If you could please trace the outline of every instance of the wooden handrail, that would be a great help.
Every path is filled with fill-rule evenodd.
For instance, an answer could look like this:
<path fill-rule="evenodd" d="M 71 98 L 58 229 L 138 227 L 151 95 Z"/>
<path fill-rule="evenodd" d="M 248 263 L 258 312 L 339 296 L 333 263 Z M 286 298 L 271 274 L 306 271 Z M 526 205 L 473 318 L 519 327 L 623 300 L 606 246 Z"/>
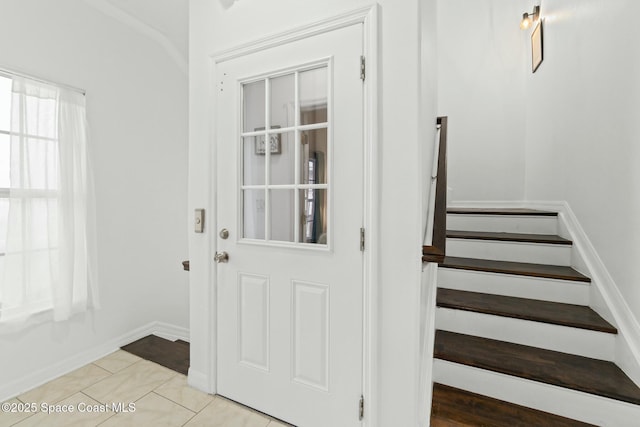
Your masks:
<path fill-rule="evenodd" d="M 424 245 L 422 251 L 422 262 L 428 262 L 443 263 L 446 251 L 446 220 L 447 198 L 447 133 L 448 117 L 437 117 L 437 124 L 440 125 L 439 146 L 438 156 L 436 181 L 433 229 L 432 240 L 431 245 Z"/>

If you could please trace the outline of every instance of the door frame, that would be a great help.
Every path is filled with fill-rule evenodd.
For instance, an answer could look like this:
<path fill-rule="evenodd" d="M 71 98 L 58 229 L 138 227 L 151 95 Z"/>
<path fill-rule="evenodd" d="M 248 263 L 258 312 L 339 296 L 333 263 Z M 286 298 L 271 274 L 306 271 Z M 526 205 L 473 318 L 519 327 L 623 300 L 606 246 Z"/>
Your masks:
<path fill-rule="evenodd" d="M 377 426 L 377 411 L 367 408 L 378 408 L 379 329 L 378 325 L 379 313 L 378 299 L 379 287 L 379 237 L 380 209 L 379 124 L 378 97 L 379 89 L 378 26 L 379 6 L 376 4 L 331 17 L 327 19 L 268 36 L 209 56 L 209 91 L 214 123 L 209 127 L 209 138 L 211 145 L 211 155 L 208 160 L 210 172 L 215 168 L 217 145 L 216 137 L 218 92 L 215 88 L 218 81 L 218 64 L 257 52 L 357 24 L 363 24 L 363 54 L 366 59 L 366 76 L 363 85 L 363 132 L 364 198 L 363 203 L 366 238 L 363 267 L 363 330 L 362 391 L 365 401 L 365 414 L 362 425 L 369 427 Z M 189 384 L 212 393 L 217 393 L 217 265 L 211 257 L 204 267 L 206 276 L 211 287 L 208 292 L 206 324 L 198 329 L 199 336 L 192 335 L 191 340 L 209 344 L 197 347 L 206 353 L 198 355 L 201 360 L 209 360 L 208 372 L 189 371 Z M 217 185 L 215 173 L 210 173 L 208 187 L 210 198 L 207 239 L 207 246 L 213 255 L 217 249 L 217 203 L 215 192 Z M 354 401 L 354 412 L 358 402 Z"/>

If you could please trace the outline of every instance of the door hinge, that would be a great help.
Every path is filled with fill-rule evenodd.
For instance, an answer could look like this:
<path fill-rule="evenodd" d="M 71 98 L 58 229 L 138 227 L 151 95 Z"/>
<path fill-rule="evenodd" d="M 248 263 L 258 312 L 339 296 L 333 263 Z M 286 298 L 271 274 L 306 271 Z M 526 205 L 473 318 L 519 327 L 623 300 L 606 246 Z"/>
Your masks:
<path fill-rule="evenodd" d="M 364 398 L 361 394 L 361 397 L 359 401 L 359 420 L 362 421 L 364 417 Z"/>
<path fill-rule="evenodd" d="M 360 230 L 360 250 L 363 251 L 365 250 L 365 230 L 366 229 L 362 228 Z"/>
<path fill-rule="evenodd" d="M 361 56 L 360 59 L 360 77 L 362 81 L 365 81 L 366 73 L 366 63 L 365 56 Z"/>

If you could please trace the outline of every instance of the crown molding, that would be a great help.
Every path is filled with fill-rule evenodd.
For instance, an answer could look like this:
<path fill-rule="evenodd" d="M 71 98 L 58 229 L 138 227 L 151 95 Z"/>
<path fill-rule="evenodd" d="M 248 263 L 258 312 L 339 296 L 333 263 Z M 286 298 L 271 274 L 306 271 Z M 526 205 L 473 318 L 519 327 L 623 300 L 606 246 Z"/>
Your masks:
<path fill-rule="evenodd" d="M 187 60 L 184 56 L 168 37 L 158 30 L 121 9 L 107 0 L 84 0 L 85 3 L 107 16 L 129 27 L 142 35 L 147 37 L 155 42 L 162 47 L 184 75 L 188 75 L 188 64 Z"/>

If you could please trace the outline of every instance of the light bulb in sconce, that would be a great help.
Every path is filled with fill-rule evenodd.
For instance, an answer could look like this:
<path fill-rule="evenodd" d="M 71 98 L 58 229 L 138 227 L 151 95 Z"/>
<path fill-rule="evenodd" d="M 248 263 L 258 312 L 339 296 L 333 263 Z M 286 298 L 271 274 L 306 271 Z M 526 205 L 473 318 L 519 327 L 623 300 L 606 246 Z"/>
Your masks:
<path fill-rule="evenodd" d="M 530 28 L 533 22 L 539 20 L 540 18 L 540 6 L 534 6 L 534 9 L 532 13 L 524 13 L 522 19 L 520 23 L 520 28 L 523 30 Z"/>

